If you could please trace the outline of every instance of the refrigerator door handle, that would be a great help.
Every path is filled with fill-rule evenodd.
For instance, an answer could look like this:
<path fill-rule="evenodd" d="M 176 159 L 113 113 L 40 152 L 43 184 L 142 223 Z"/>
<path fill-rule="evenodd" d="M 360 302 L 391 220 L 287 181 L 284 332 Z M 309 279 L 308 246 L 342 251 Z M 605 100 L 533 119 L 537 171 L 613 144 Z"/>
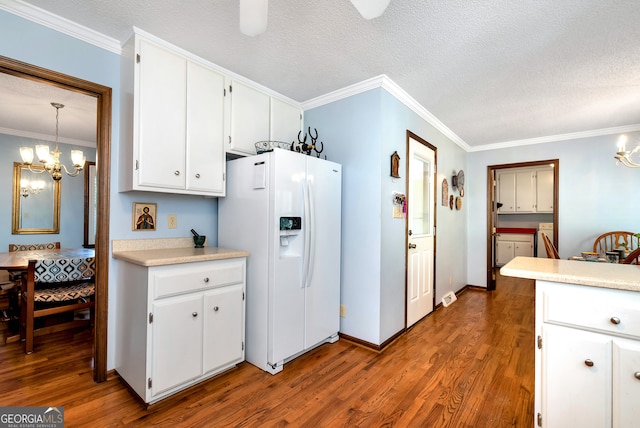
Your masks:
<path fill-rule="evenodd" d="M 305 287 L 310 287 L 313 276 L 314 263 L 315 259 L 315 238 L 316 232 L 315 217 L 314 194 L 313 180 L 307 179 L 307 185 L 308 189 L 307 193 L 308 197 L 308 208 L 309 206 L 308 214 L 309 238 L 307 267 L 306 278 L 306 283 Z"/>
<path fill-rule="evenodd" d="M 304 218 L 303 223 L 304 234 L 303 257 L 303 270 L 302 275 L 301 288 L 306 288 L 307 286 L 308 275 L 310 259 L 310 240 L 311 218 L 309 210 L 309 192 L 307 179 L 302 181 L 303 199 Z"/>

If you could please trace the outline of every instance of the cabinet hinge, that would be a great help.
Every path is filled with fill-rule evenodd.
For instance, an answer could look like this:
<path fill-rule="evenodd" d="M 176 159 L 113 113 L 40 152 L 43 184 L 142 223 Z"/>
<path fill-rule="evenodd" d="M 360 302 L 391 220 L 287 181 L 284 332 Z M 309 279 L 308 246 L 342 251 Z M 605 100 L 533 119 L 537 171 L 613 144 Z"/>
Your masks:
<path fill-rule="evenodd" d="M 243 291 L 242 295 L 242 299 L 244 302 L 245 298 L 245 294 Z"/>
<path fill-rule="evenodd" d="M 231 95 L 232 91 L 232 85 L 229 85 L 229 92 Z"/>
<path fill-rule="evenodd" d="M 542 417 L 541 413 L 538 413 L 537 416 L 537 425 L 541 427 L 542 425 Z"/>
<path fill-rule="evenodd" d="M 542 337 L 539 335 L 537 338 L 537 345 L 538 349 L 542 349 Z"/>
<path fill-rule="evenodd" d="M 152 379 L 150 378 L 148 378 L 148 388 L 151 388 L 152 386 Z"/>
<path fill-rule="evenodd" d="M 149 323 L 152 323 L 153 321 L 153 313 L 149 313 Z"/>
<path fill-rule="evenodd" d="M 136 54 L 136 63 L 140 63 L 141 59 L 141 58 L 140 54 Z"/>
<path fill-rule="evenodd" d="M 229 136 L 228 139 L 228 143 L 231 144 L 232 140 L 231 136 Z"/>
<path fill-rule="evenodd" d="M 226 96 L 226 88 L 223 88 L 223 96 Z"/>
<path fill-rule="evenodd" d="M 226 181 L 226 173 L 223 173 L 222 179 L 224 180 L 222 181 Z"/>
<path fill-rule="evenodd" d="M 139 162 L 137 159 L 135 162 L 135 170 L 138 170 L 139 168 Z"/>
<path fill-rule="evenodd" d="M 245 344 L 243 340 L 242 345 L 242 350 L 243 352 L 245 348 Z"/>

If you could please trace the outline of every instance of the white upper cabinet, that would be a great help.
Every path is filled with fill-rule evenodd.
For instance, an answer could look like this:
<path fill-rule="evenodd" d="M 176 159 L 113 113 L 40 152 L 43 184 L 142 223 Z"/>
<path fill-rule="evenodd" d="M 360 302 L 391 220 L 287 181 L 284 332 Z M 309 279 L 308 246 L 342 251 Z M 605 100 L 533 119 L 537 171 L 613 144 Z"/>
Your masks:
<path fill-rule="evenodd" d="M 239 154 L 243 154 L 247 155 L 256 154 L 255 143 L 259 141 L 265 141 L 269 140 L 270 117 L 270 96 L 249 86 L 236 81 L 231 81 L 228 88 L 229 94 L 229 134 L 227 151 Z"/>
<path fill-rule="evenodd" d="M 137 190 L 217 196 L 224 196 L 225 157 L 224 152 L 224 76 L 214 70 L 191 60 L 177 50 L 137 34 L 123 46 L 122 79 L 123 105 L 123 134 L 121 150 L 121 171 L 120 191 Z"/>
<path fill-rule="evenodd" d="M 535 213 L 552 213 L 554 209 L 553 201 L 554 199 L 554 169 L 547 167 L 542 168 L 530 168 L 522 170 L 518 169 L 514 170 L 505 170 L 497 172 L 497 201 L 503 205 L 498 209 L 498 214 Z"/>
<path fill-rule="evenodd" d="M 302 112 L 299 108 L 291 104 L 272 97 L 271 102 L 270 140 L 275 141 L 279 141 L 289 143 L 297 142 L 298 134 L 302 129 Z"/>

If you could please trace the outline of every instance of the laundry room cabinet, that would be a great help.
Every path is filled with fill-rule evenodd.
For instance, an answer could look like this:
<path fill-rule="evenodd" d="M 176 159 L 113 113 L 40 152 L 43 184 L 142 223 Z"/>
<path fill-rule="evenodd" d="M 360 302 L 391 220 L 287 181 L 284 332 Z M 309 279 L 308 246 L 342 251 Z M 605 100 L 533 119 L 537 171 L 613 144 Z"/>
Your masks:
<path fill-rule="evenodd" d="M 152 403 L 214 375 L 233 367 L 244 360 L 246 257 L 161 265 L 144 266 L 136 262 L 118 261 L 118 287 L 116 301 L 116 325 L 117 335 L 115 367 L 121 378 L 147 403 Z M 203 255 L 196 253 L 196 259 Z M 183 252 L 193 251 L 187 248 Z"/>
<path fill-rule="evenodd" d="M 554 197 L 554 173 L 553 169 L 548 168 L 520 169 L 500 171 L 496 174 L 497 181 L 497 201 L 502 204 L 498 210 L 498 214 L 552 213 L 554 209 L 553 203 Z"/>
<path fill-rule="evenodd" d="M 529 234 L 500 233 L 496 235 L 496 254 L 495 254 L 497 266 L 501 266 L 507 263 L 513 258 L 518 256 L 533 257 L 534 251 L 533 235 Z"/>

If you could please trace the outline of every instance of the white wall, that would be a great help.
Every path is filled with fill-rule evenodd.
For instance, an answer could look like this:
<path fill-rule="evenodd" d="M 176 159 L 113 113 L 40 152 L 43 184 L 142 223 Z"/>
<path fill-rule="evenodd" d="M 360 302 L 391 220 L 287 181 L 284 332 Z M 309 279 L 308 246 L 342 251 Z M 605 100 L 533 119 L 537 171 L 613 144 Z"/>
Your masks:
<path fill-rule="evenodd" d="M 559 159 L 559 199 L 558 250 L 561 257 L 565 258 L 590 250 L 596 237 L 605 232 L 615 230 L 627 230 L 640 233 L 640 170 L 617 166 L 613 157 L 616 151 L 618 134 L 533 145 L 468 153 L 468 179 L 465 199 L 474 215 L 468 217 L 467 255 L 468 259 L 468 284 L 486 287 L 486 250 L 487 166 L 552 159 Z M 626 147 L 633 147 L 640 142 L 640 132 L 628 133 L 629 141 Z"/>

